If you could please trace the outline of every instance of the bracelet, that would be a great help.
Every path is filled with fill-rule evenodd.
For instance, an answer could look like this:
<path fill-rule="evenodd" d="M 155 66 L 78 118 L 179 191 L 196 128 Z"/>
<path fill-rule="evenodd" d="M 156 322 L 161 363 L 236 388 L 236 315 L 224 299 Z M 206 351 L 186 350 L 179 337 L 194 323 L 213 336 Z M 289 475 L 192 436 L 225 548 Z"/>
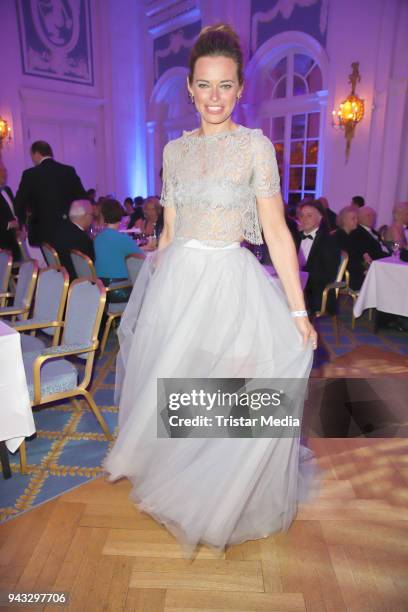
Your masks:
<path fill-rule="evenodd" d="M 308 315 L 307 311 L 305 310 L 300 310 L 298 311 L 291 311 L 291 316 L 296 318 L 299 317 L 307 317 Z"/>

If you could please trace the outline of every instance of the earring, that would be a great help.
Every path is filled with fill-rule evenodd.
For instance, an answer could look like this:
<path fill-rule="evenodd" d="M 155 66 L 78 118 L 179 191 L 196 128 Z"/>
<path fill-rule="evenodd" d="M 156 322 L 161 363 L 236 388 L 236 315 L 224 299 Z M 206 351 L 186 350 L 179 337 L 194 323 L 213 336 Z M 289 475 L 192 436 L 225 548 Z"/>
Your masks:
<path fill-rule="evenodd" d="M 194 98 L 193 94 L 189 93 L 190 99 L 190 101 L 193 105 L 194 103 Z"/>

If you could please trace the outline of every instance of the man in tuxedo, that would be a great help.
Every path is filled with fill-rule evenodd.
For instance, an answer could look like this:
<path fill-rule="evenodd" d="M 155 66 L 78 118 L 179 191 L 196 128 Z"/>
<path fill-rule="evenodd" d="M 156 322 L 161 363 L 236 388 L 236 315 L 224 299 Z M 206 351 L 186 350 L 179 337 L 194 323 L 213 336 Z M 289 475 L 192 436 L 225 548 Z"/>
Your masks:
<path fill-rule="evenodd" d="M 14 260 L 21 260 L 21 255 L 17 240 L 17 231 L 19 228 L 19 224 L 16 216 L 14 196 L 11 189 L 7 185 L 7 170 L 4 165 L 0 165 L 0 248 L 10 250 L 12 253 Z"/>
<path fill-rule="evenodd" d="M 350 235 L 350 239 L 356 242 L 364 254 L 364 258 L 368 264 L 373 260 L 384 258 L 390 255 L 388 248 L 383 244 L 380 235 L 374 228 L 376 220 L 376 212 L 370 206 L 364 206 L 358 210 L 358 217 L 359 225 Z"/>
<path fill-rule="evenodd" d="M 88 236 L 87 231 L 93 220 L 93 208 L 91 203 L 87 200 L 75 200 L 71 205 L 69 211 L 69 219 L 58 226 L 51 244 L 54 246 L 58 253 L 61 263 L 68 271 L 71 281 L 77 277 L 71 259 L 70 251 L 75 249 L 80 251 L 95 261 L 94 247 L 92 239 Z"/>
<path fill-rule="evenodd" d="M 51 242 L 58 227 L 68 219 L 68 210 L 72 201 L 86 196 L 83 186 L 73 167 L 56 162 L 53 158 L 53 153 L 49 144 L 43 141 L 35 141 L 31 147 L 31 157 L 34 164 L 33 168 L 28 169 L 23 172 L 19 188 L 16 195 L 16 213 L 21 225 L 25 224 L 28 216 L 28 237 L 30 245 L 40 245 L 44 242 Z"/>
<path fill-rule="evenodd" d="M 322 223 L 323 215 L 320 202 L 312 201 L 300 205 L 298 214 L 301 230 L 296 241 L 298 249 L 299 258 L 302 269 L 308 272 L 308 280 L 304 292 L 306 304 L 310 314 L 319 311 L 321 307 L 322 292 L 327 284 L 335 281 L 340 261 L 340 250 L 336 241 L 328 232 Z M 330 314 L 335 314 L 335 296 L 333 290 L 328 295 L 327 309 Z"/>

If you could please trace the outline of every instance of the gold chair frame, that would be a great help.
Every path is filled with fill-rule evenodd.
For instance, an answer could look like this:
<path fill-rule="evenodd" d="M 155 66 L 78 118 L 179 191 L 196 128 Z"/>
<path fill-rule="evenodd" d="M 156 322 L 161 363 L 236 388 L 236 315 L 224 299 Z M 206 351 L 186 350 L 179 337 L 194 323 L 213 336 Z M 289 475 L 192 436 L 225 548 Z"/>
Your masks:
<path fill-rule="evenodd" d="M 1 313 L 0 311 L 0 316 L 11 316 L 11 320 L 14 322 L 19 314 L 22 316 L 22 320 L 26 320 L 28 318 L 32 303 L 39 269 L 38 262 L 35 260 L 28 260 L 34 263 L 32 276 L 29 285 L 24 302 L 24 308 L 16 308 L 11 310 L 6 313 Z M 15 297 L 15 292 L 2 292 L 0 295 L 0 300 L 5 299 L 6 301 L 11 298 Z"/>
<path fill-rule="evenodd" d="M 13 262 L 12 253 L 5 249 L 0 249 L 0 253 L 7 255 L 6 276 L 5 274 L 3 289 L 6 291 L 0 291 L 0 308 L 6 305 L 7 298 L 1 295 L 8 292 L 10 281 L 12 277 L 12 272 Z"/>
<path fill-rule="evenodd" d="M 330 283 L 326 285 L 322 293 L 321 309 L 313 315 L 317 318 L 319 318 L 328 314 L 327 309 L 327 304 L 329 291 L 334 290 L 337 301 L 340 290 L 348 290 L 348 282 L 342 279 L 346 277 L 347 271 L 346 271 L 349 259 L 348 254 L 342 251 L 341 254 L 341 258 L 337 273 L 335 282 Z M 336 345 L 339 345 L 339 334 L 337 314 L 331 315 L 332 319 Z"/>
<path fill-rule="evenodd" d="M 20 332 L 29 331 L 34 337 L 36 333 L 39 330 L 47 328 L 55 328 L 55 332 L 52 339 L 52 346 L 58 346 L 60 335 L 64 324 L 63 320 L 70 282 L 68 273 L 64 267 L 57 268 L 56 266 L 50 266 L 40 270 L 38 279 L 48 270 L 53 269 L 63 274 L 64 280 L 62 293 L 55 320 L 43 321 L 35 323 L 22 323 L 18 322 L 15 326 L 15 329 Z M 38 289 L 38 283 L 37 285 L 37 291 Z"/>
<path fill-rule="evenodd" d="M 112 435 L 104 419 L 91 394 L 87 389 L 90 383 L 92 374 L 95 353 L 98 347 L 98 332 L 104 309 L 106 300 L 106 290 L 102 282 L 98 278 L 94 281 L 89 281 L 98 286 L 100 293 L 100 299 L 95 320 L 90 344 L 85 348 L 77 349 L 73 348 L 62 352 L 52 352 L 56 347 L 50 347 L 47 355 L 47 349 L 34 360 L 33 368 L 34 398 L 33 396 L 32 406 L 42 405 L 65 399 L 70 398 L 75 407 L 79 407 L 75 398 L 80 395 L 86 400 L 102 429 L 105 434 L 107 440 L 113 440 Z M 65 357 L 79 355 L 87 353 L 85 369 L 82 380 L 75 388 L 68 391 L 62 391 L 42 397 L 41 392 L 41 368 L 43 364 L 52 359 L 67 358 Z M 22 473 L 26 473 L 27 468 L 25 442 L 23 441 L 20 447 L 20 465 Z M 76 279 L 71 283 L 68 294 L 67 307 L 67 311 L 70 301 L 73 287 L 80 283 L 87 282 L 82 279 Z M 61 343 L 64 344 L 65 326 Z"/>
<path fill-rule="evenodd" d="M 109 336 L 110 330 L 114 320 L 121 317 L 123 313 L 121 311 L 116 313 L 112 313 L 107 315 L 107 319 L 105 324 L 104 331 L 100 345 L 100 353 L 103 354 L 106 347 L 107 341 Z M 90 275 L 89 278 L 93 280 L 97 279 L 95 267 L 92 259 L 80 251 L 75 249 L 70 252 L 80 257 L 85 261 L 89 268 Z M 131 287 L 131 283 L 129 281 L 125 281 L 122 283 L 118 282 L 113 286 L 109 287 L 105 287 L 107 294 L 113 290 Z"/>
<path fill-rule="evenodd" d="M 57 267 L 57 268 L 61 267 L 61 262 L 58 254 L 56 250 L 53 246 L 46 242 L 41 243 L 41 251 L 43 255 L 44 259 L 47 264 L 48 267 Z M 44 252 L 44 247 L 50 251 L 55 260 L 55 264 L 49 264 L 48 260 Z"/>

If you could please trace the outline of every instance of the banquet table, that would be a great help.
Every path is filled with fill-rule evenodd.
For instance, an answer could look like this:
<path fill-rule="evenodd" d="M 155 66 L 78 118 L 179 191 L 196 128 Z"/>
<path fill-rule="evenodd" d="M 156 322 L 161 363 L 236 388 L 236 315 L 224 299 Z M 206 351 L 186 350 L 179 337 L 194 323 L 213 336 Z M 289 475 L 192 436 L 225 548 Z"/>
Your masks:
<path fill-rule="evenodd" d="M 382 312 L 403 316 L 408 316 L 408 264 L 391 257 L 373 261 L 371 264 L 360 291 L 353 310 L 355 317 L 359 317 L 365 309 L 374 308 Z"/>
<path fill-rule="evenodd" d="M 20 337 L 18 332 L 4 322 L 0 321 L 0 442 L 5 452 L 4 443 L 9 451 L 14 452 L 18 449 L 25 437 L 30 436 L 35 433 L 35 427 L 27 385 L 22 356 Z"/>

